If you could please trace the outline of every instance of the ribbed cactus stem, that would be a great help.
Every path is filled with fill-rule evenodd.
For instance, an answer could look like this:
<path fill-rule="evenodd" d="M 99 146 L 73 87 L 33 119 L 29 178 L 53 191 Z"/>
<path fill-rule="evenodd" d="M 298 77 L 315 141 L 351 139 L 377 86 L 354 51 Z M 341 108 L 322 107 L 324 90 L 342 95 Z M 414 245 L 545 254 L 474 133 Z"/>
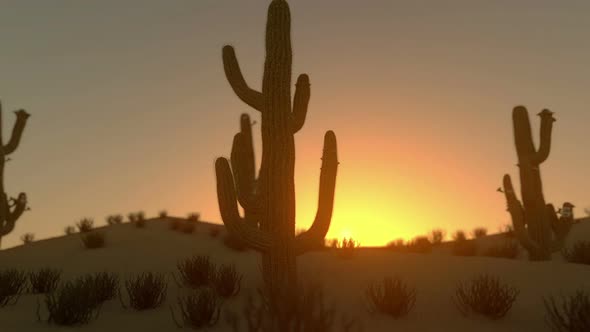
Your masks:
<path fill-rule="evenodd" d="M 538 114 L 541 118 L 540 145 L 538 151 L 535 147 L 527 110 L 522 105 L 513 109 L 513 120 L 515 144 L 517 153 L 521 187 L 522 204 L 516 197 L 509 174 L 504 176 L 503 185 L 509 211 L 511 215 L 516 233 L 521 243 L 528 251 L 530 260 L 549 260 L 553 252 L 561 249 L 563 242 L 569 231 L 568 220 L 559 220 L 552 204 L 546 204 L 543 192 L 540 170 L 540 166 L 549 156 L 551 144 L 552 127 L 555 120 L 551 111 L 544 110 Z"/>
<path fill-rule="evenodd" d="M 308 231 L 295 238 L 295 188 L 294 184 L 295 150 L 294 134 L 304 126 L 310 97 L 309 77 L 305 74 L 299 75 L 293 100 L 291 95 L 292 59 L 290 28 L 290 9 L 285 0 L 273 0 L 269 7 L 266 34 L 266 55 L 261 93 L 249 88 L 242 75 L 233 48 L 227 45 L 223 50 L 224 66 L 227 78 L 235 93 L 247 104 L 261 112 L 262 155 L 259 176 L 255 178 L 254 156 L 250 120 L 246 114 L 241 117 L 241 131 L 234 137 L 231 160 L 232 170 L 225 158 L 218 159 L 216 165 L 218 198 L 223 221 L 231 235 L 262 253 L 262 270 L 266 286 L 276 294 L 285 294 L 286 290 L 295 288 L 297 283 L 296 264 L 296 255 L 312 249 L 323 240 L 328 230 L 332 214 L 337 169 L 338 165 L 335 133 L 328 131 L 325 136 L 320 179 L 319 206 L 314 223 Z M 245 218 L 240 217 L 237 205 L 238 200 L 246 212 Z M 256 217 L 256 222 L 251 222 L 251 216 Z"/>

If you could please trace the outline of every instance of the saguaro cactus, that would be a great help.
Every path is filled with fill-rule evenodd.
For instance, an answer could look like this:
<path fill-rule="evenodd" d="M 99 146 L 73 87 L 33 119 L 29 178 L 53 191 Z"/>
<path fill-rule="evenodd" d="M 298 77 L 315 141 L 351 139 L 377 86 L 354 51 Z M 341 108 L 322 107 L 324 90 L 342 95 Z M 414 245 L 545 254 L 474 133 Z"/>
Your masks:
<path fill-rule="evenodd" d="M 297 283 L 296 256 L 322 242 L 328 230 L 332 214 L 337 169 L 338 165 L 336 139 L 332 130 L 325 133 L 320 182 L 318 210 L 313 224 L 309 230 L 295 237 L 295 193 L 294 178 L 295 152 L 294 135 L 304 126 L 310 94 L 309 76 L 303 74 L 298 77 L 293 103 L 291 101 L 291 83 L 292 55 L 290 29 L 290 11 L 286 0 L 273 0 L 269 7 L 266 31 L 266 54 L 262 92 L 249 88 L 242 75 L 232 46 L 223 47 L 223 58 L 226 76 L 234 91 L 246 104 L 261 112 L 262 158 L 258 179 L 254 181 L 253 151 L 251 145 L 249 118 L 242 116 L 242 131 L 233 138 L 232 159 L 233 174 L 227 159 L 219 158 L 216 162 L 218 200 L 223 221 L 231 235 L 262 253 L 262 266 L 263 276 L 267 289 L 274 294 L 283 294 L 289 289 L 295 289 Z M 248 213 L 255 217 L 256 221 L 245 220 L 239 214 L 236 195 L 236 186 L 239 201 Z"/>
<path fill-rule="evenodd" d="M 518 165 L 520 173 L 521 191 L 523 203 L 518 200 L 511 181 L 510 175 L 506 174 L 503 180 L 504 193 L 507 201 L 508 210 L 511 215 L 515 233 L 521 243 L 528 252 L 530 260 L 549 260 L 553 252 L 560 250 L 569 231 L 573 218 L 558 218 L 554 206 L 545 203 L 540 172 L 540 166 L 548 157 L 550 152 L 552 127 L 555 120 L 552 112 L 546 109 L 539 113 L 541 120 L 540 145 L 538 151 L 535 147 L 532 136 L 528 113 L 525 107 L 519 106 L 513 109 L 513 120 L 515 144 L 518 157 Z"/>
<path fill-rule="evenodd" d="M 17 119 L 14 126 L 10 140 L 7 144 L 3 144 L 2 127 L 2 106 L 0 103 L 0 239 L 14 230 L 16 222 L 22 214 L 27 208 L 27 198 L 25 193 L 20 193 L 16 199 L 8 197 L 4 189 L 4 167 L 7 160 L 7 156 L 11 154 L 17 149 L 29 115 L 25 110 L 19 110 L 15 112 Z"/>

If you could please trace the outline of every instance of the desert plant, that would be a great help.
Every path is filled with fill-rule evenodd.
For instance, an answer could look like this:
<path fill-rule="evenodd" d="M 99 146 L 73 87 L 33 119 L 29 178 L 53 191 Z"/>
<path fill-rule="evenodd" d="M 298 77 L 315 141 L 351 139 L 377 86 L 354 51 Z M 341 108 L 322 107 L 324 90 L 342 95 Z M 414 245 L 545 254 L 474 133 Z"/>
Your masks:
<path fill-rule="evenodd" d="M 66 235 L 70 235 L 76 233 L 76 228 L 73 226 L 69 226 L 71 225 L 64 227 L 64 234 Z"/>
<path fill-rule="evenodd" d="M 561 251 L 563 256 L 568 262 L 573 263 L 590 265 L 590 241 L 578 241 L 570 248 L 565 248 Z"/>
<path fill-rule="evenodd" d="M 93 318 L 97 318 L 100 311 L 101 303 L 96 300 L 94 289 L 95 285 L 92 278 L 88 276 L 84 276 L 62 284 L 54 291 L 46 294 L 44 301 L 48 312 L 48 316 L 46 322 L 64 326 L 70 326 L 86 324 L 90 322 Z M 38 319 L 42 321 L 39 304 L 37 310 Z"/>
<path fill-rule="evenodd" d="M 374 282 L 369 284 L 365 291 L 365 297 L 368 304 L 368 308 L 371 313 L 379 312 L 397 318 L 407 315 L 414 307 L 416 299 L 416 292 L 414 288 L 409 287 L 400 278 L 386 277 L 379 283 Z"/>
<path fill-rule="evenodd" d="M 197 222 L 188 220 L 185 221 L 185 222 L 181 224 L 181 231 L 186 234 L 191 234 L 195 232 Z"/>
<path fill-rule="evenodd" d="M 115 214 L 117 215 L 110 215 L 106 217 L 106 220 L 107 224 L 113 226 L 111 225 L 121 224 L 123 221 L 123 216 L 119 214 Z"/>
<path fill-rule="evenodd" d="M 522 106 L 514 107 L 513 114 L 514 135 L 520 176 L 522 204 L 518 199 L 514 190 L 510 175 L 506 174 L 503 179 L 503 190 L 516 235 L 522 245 L 528 252 L 529 260 L 550 260 L 552 252 L 561 250 L 574 220 L 573 214 L 563 215 L 559 218 L 552 204 L 546 204 L 542 189 L 542 182 L 540 172 L 540 165 L 548 158 L 550 151 L 552 128 L 555 119 L 552 112 L 546 109 L 538 114 L 541 118 L 540 137 L 540 147 L 536 149 L 532 137 L 531 128 L 527 109 Z"/>
<path fill-rule="evenodd" d="M 180 226 L 184 223 L 181 220 L 177 219 L 171 219 L 169 223 L 169 228 L 172 230 L 178 230 L 182 227 Z"/>
<path fill-rule="evenodd" d="M 457 242 L 459 241 L 463 241 L 467 240 L 467 236 L 466 233 L 462 230 L 458 230 L 454 232 L 452 236 L 453 240 Z"/>
<path fill-rule="evenodd" d="M 211 262 L 209 256 L 195 256 L 182 260 L 177 263 L 177 268 L 180 274 L 182 284 L 188 287 L 197 288 L 208 285 L 215 277 L 216 269 L 215 264 Z"/>
<path fill-rule="evenodd" d="M 21 240 L 25 245 L 28 244 L 33 243 L 35 239 L 35 235 L 32 233 L 26 233 L 21 236 Z"/>
<path fill-rule="evenodd" d="M 80 220 L 76 225 L 80 233 L 87 233 L 93 230 L 94 220 L 90 218 L 84 218 Z"/>
<path fill-rule="evenodd" d="M 164 275 L 160 274 L 155 274 L 151 272 L 146 272 L 130 278 L 125 281 L 125 286 L 129 300 L 129 304 L 125 304 L 121 296 L 119 296 L 123 307 L 126 308 L 130 307 L 136 310 L 141 311 L 156 308 L 160 306 L 165 301 L 167 293 L 167 283 Z"/>
<path fill-rule="evenodd" d="M 262 91 L 258 92 L 248 87 L 241 72 L 232 46 L 223 47 L 223 57 L 226 76 L 236 94 L 246 103 L 261 112 L 262 152 L 260 172 L 256 180 L 250 119 L 246 113 L 241 118 L 241 131 L 234 137 L 231 156 L 232 168 L 226 158 L 218 158 L 216 162 L 217 190 L 221 215 L 228 232 L 262 254 L 262 270 L 264 282 L 274 294 L 297 287 L 296 255 L 315 249 L 321 244 L 328 230 L 332 214 L 337 168 L 338 164 L 337 157 L 336 136 L 331 130 L 325 134 L 321 171 L 318 209 L 314 222 L 309 230 L 295 237 L 295 185 L 294 181 L 295 159 L 295 134 L 304 126 L 310 94 L 309 76 L 304 74 L 298 77 L 294 98 L 291 98 L 292 53 L 290 31 L 291 22 L 289 5 L 283 0 L 273 0 L 269 6 L 267 23 L 266 56 Z M 238 201 L 251 219 L 241 218 L 238 208 Z"/>
<path fill-rule="evenodd" d="M 435 229 L 430 232 L 429 241 L 434 245 L 440 245 L 443 241 L 446 235 L 446 232 L 442 229 Z"/>
<path fill-rule="evenodd" d="M 145 213 L 142 211 L 140 211 L 135 214 L 135 219 L 134 223 L 137 228 L 143 228 L 146 226 L 146 222 Z"/>
<path fill-rule="evenodd" d="M 8 269 L 4 270 L 0 270 L 0 308 L 4 307 L 8 305 L 13 305 L 17 303 L 19 298 L 21 294 L 25 289 L 26 285 L 27 277 L 25 272 L 14 269 Z"/>
<path fill-rule="evenodd" d="M 57 269 L 47 268 L 44 268 L 33 271 L 28 274 L 28 278 L 30 286 L 30 291 L 34 294 L 39 294 L 48 293 L 54 291 L 57 287 L 61 278 L 62 271 Z"/>
<path fill-rule="evenodd" d="M 513 259 L 517 257 L 520 251 L 520 247 L 517 241 L 511 240 L 507 240 L 502 243 L 492 246 L 485 251 L 484 255 L 489 257 L 506 258 Z"/>
<path fill-rule="evenodd" d="M 578 290 L 573 296 L 562 296 L 560 305 L 556 304 L 556 299 L 552 296 L 543 299 L 547 316 L 546 320 L 553 330 L 557 332 L 583 332 L 590 331 L 590 293 L 584 290 Z"/>
<path fill-rule="evenodd" d="M 178 298 L 178 306 L 181 313 L 182 322 L 178 322 L 174 314 L 174 310 L 171 308 L 172 317 L 177 327 L 180 328 L 188 326 L 194 329 L 199 329 L 214 326 L 218 322 L 220 315 L 220 303 L 215 293 L 209 287 L 198 291 L 197 293 L 184 297 Z"/>
<path fill-rule="evenodd" d="M 515 233 L 514 228 L 513 226 L 509 224 L 510 225 L 505 225 L 501 231 L 502 235 L 503 233 L 505 237 L 509 238 L 513 238 L 515 237 Z"/>
<path fill-rule="evenodd" d="M 135 223 L 138 219 L 138 215 L 137 217 L 136 213 L 128 213 L 127 217 L 129 222 L 131 223 Z"/>
<path fill-rule="evenodd" d="M 406 243 L 404 239 L 398 239 L 388 243 L 386 247 L 390 250 L 396 252 L 405 252 L 407 248 L 406 245 Z"/>
<path fill-rule="evenodd" d="M 199 222 L 200 220 L 200 214 L 198 213 L 189 213 L 187 216 L 187 221 L 194 222 Z"/>
<path fill-rule="evenodd" d="M 336 252 L 339 257 L 344 258 L 351 258 L 355 255 L 356 249 L 360 247 L 360 242 L 353 240 L 355 239 L 349 238 L 345 238 L 341 241 L 337 243 Z"/>
<path fill-rule="evenodd" d="M 167 210 L 161 210 L 159 213 L 159 218 L 164 219 L 162 218 L 166 218 L 168 217 L 168 213 Z"/>
<path fill-rule="evenodd" d="M 16 115 L 16 122 L 13 128 L 11 136 L 8 143 L 4 144 L 2 136 L 0 134 L 0 146 L 4 147 L 0 150 L 0 211 L 3 211 L 0 217 L 0 244 L 3 237 L 7 235 L 13 231 L 16 223 L 24 211 L 29 209 L 27 206 L 27 197 L 25 193 L 20 193 L 16 199 L 7 195 L 4 189 L 4 175 L 5 163 L 8 157 L 18 148 L 27 120 L 30 115 L 23 109 L 14 112 Z M 0 106 L 0 119 L 2 114 L 1 104 Z"/>
<path fill-rule="evenodd" d="M 83 244 L 85 248 L 90 249 L 94 249 L 103 248 L 105 245 L 105 237 L 104 233 L 100 232 L 91 232 L 89 233 L 81 234 L 81 239 Z"/>
<path fill-rule="evenodd" d="M 428 253 L 432 251 L 432 244 L 427 237 L 423 236 L 419 236 L 410 241 L 406 246 L 406 250 L 407 252 L 418 253 Z"/>
<path fill-rule="evenodd" d="M 478 227 L 474 229 L 473 230 L 472 232 L 473 238 L 481 238 L 486 236 L 488 231 L 487 230 L 486 228 L 482 227 Z"/>
<path fill-rule="evenodd" d="M 462 314 L 467 315 L 471 313 L 475 313 L 483 315 L 492 319 L 499 319 L 505 316 L 511 308 L 519 293 L 517 289 L 501 282 L 499 278 L 491 276 L 487 274 L 481 274 L 466 282 L 460 282 L 457 287 L 453 299 L 455 304 Z"/>
<path fill-rule="evenodd" d="M 235 265 L 224 265 L 222 264 L 216 271 L 211 281 L 212 285 L 219 296 L 223 298 L 227 298 L 235 296 L 239 293 L 242 279 L 242 275 L 236 271 Z"/>
<path fill-rule="evenodd" d="M 110 300 L 114 299 L 117 295 L 119 291 L 120 280 L 118 275 L 114 273 L 103 272 L 99 272 L 89 276 L 90 280 L 93 284 L 94 299 L 97 303 L 101 303 Z"/>

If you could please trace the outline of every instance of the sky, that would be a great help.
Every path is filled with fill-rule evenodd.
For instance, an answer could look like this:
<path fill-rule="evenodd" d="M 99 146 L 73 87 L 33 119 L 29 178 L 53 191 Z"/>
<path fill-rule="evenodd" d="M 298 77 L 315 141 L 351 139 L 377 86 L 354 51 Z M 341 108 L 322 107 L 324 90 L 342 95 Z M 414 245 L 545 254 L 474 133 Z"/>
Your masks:
<path fill-rule="evenodd" d="M 539 113 L 545 107 L 555 112 L 552 153 L 541 167 L 547 201 L 559 206 L 566 200 L 575 204 L 578 217 L 590 206 L 589 177 L 590 72 L 589 1 L 558 2 L 546 0 L 497 1 L 291 0 L 294 74 L 307 73 L 311 76 L 312 93 L 306 125 L 296 136 L 297 228 L 308 228 L 315 214 L 324 131 L 334 130 L 338 139 L 339 164 L 334 215 L 328 238 L 352 236 L 363 245 L 382 245 L 398 238 L 410 238 L 435 228 L 471 230 L 482 225 L 493 232 L 510 221 L 503 196 L 496 191 L 505 173 L 510 173 L 519 188 L 510 112 L 515 105 L 525 105 L 530 112 L 534 138 L 538 143 Z M 100 226 L 107 215 L 143 211 L 150 217 L 163 209 L 180 217 L 198 211 L 204 220 L 221 223 L 216 196 L 214 160 L 229 155 L 233 135 L 238 131 L 241 112 L 259 120 L 259 114 L 236 98 L 223 74 L 221 48 L 233 44 L 249 85 L 260 88 L 264 59 L 264 33 L 268 0 L 128 0 L 74 1 L 0 0 L 0 95 L 4 108 L 5 141 L 16 118 L 10 111 L 25 108 L 31 115 L 20 146 L 6 166 L 5 183 L 8 195 L 27 192 L 32 210 L 21 217 L 14 232 L 3 239 L 3 247 L 18 245 L 22 234 L 32 231 L 38 239 L 62 235 L 64 227 L 90 216 Z M 256 132 L 257 158 L 261 158 L 260 132 Z"/>

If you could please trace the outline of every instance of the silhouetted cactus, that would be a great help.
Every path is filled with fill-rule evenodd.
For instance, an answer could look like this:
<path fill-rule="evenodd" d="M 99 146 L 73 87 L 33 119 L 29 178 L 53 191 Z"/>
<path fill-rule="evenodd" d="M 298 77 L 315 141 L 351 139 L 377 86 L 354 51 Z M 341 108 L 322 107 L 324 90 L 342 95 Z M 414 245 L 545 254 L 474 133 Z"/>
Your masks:
<path fill-rule="evenodd" d="M 15 111 L 17 119 L 14 126 L 11 137 L 8 143 L 4 145 L 2 131 L 2 106 L 0 103 L 0 244 L 3 237 L 10 233 L 14 230 L 16 222 L 20 217 L 24 211 L 28 209 L 27 204 L 27 197 L 25 193 L 20 193 L 17 198 L 9 198 L 4 189 L 4 170 L 8 155 L 12 154 L 18 147 L 27 121 L 30 115 L 24 110 Z"/>
<path fill-rule="evenodd" d="M 530 260 L 550 260 L 552 252 L 560 251 L 573 222 L 573 215 L 558 218 L 555 209 L 552 204 L 546 204 L 543 192 L 540 170 L 540 166 L 548 157 L 550 152 L 552 128 L 555 120 L 552 112 L 546 109 L 538 114 L 541 118 L 540 141 L 539 150 L 534 147 L 528 113 L 525 107 L 518 106 L 513 111 L 514 138 L 517 153 L 523 203 L 519 201 L 513 188 L 510 175 L 506 174 L 503 180 L 503 186 L 509 212 L 511 216 L 516 236 L 528 252 Z"/>
<path fill-rule="evenodd" d="M 254 191 L 244 188 L 244 179 L 251 181 L 251 176 L 245 178 L 241 176 L 243 170 L 252 166 L 250 157 L 241 159 L 249 150 L 247 139 L 240 132 L 234 137 L 232 151 L 233 172 L 227 159 L 219 158 L 216 162 L 218 200 L 223 221 L 229 232 L 251 247 L 261 252 L 263 279 L 272 292 L 296 287 L 296 256 L 321 244 L 329 227 L 332 214 L 336 175 L 338 162 L 337 157 L 336 138 L 332 130 L 325 134 L 320 180 L 319 205 L 314 223 L 309 230 L 295 237 L 295 191 L 294 184 L 295 148 L 294 135 L 304 126 L 310 94 L 309 77 L 304 74 L 298 77 L 294 99 L 291 98 L 292 59 L 290 10 L 286 0 L 273 0 L 269 7 L 266 34 L 266 59 L 261 93 L 248 87 L 243 77 L 233 47 L 227 46 L 222 50 L 226 76 L 237 96 L 248 105 L 261 112 L 262 150 L 261 167 Z M 238 202 L 249 211 L 255 211 L 258 227 L 251 221 L 245 221 L 239 214 Z M 236 199 L 236 186 L 240 195 Z"/>

